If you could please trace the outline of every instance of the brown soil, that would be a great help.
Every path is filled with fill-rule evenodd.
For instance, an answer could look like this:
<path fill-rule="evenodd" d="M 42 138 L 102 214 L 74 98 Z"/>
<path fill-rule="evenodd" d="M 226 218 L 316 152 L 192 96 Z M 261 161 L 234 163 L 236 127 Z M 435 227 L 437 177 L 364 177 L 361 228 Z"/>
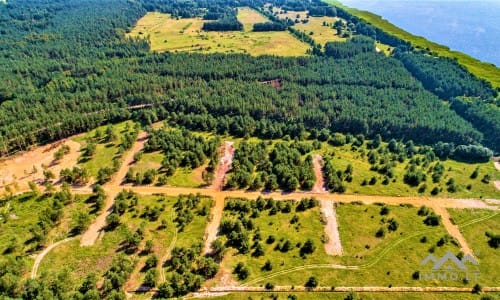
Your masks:
<path fill-rule="evenodd" d="M 312 190 L 312 192 L 317 193 L 322 193 L 326 192 L 322 171 L 322 159 L 321 155 L 317 154 L 316 153 L 313 157 L 313 164 L 316 181 Z"/>
<path fill-rule="evenodd" d="M 211 186 L 211 189 L 218 191 L 222 190 L 224 183 L 225 176 L 228 170 L 230 169 L 235 150 L 232 142 L 226 141 L 224 143 L 225 144 L 220 147 L 220 151 L 221 157 L 218 165 L 215 171 L 214 178 L 213 182 Z"/>
<path fill-rule="evenodd" d="M 33 149 L 33 150 L 26 152 L 4 159 L 0 163 L 0 197 L 5 191 L 5 187 L 9 185 L 16 188 L 12 192 L 23 192 L 29 190 L 28 182 L 32 181 L 41 184 L 44 180 L 42 165 L 46 166 L 48 170 L 52 171 L 56 177 L 55 181 L 59 181 L 59 174 L 62 169 L 67 168 L 72 168 L 77 162 L 79 156 L 80 144 L 70 139 L 66 139 Z M 60 161 L 54 162 L 54 153 L 64 144 L 70 146 L 70 152 L 64 156 Z M 35 167 L 37 172 L 33 172 Z"/>
<path fill-rule="evenodd" d="M 336 215 L 336 211 L 335 210 L 333 201 L 325 200 L 319 200 L 320 204 L 322 216 L 326 219 L 327 223 L 325 226 L 325 233 L 328 238 L 328 242 L 324 244 L 326 253 L 329 255 L 342 255 L 342 248 Z"/>
<path fill-rule="evenodd" d="M 451 223 L 450 216 L 446 208 L 439 206 L 432 206 L 432 207 L 437 215 L 441 216 L 441 220 L 443 225 L 451 236 L 457 240 L 461 248 L 459 249 L 465 254 L 469 254 L 474 256 L 474 254 L 470 247 L 457 226 Z"/>

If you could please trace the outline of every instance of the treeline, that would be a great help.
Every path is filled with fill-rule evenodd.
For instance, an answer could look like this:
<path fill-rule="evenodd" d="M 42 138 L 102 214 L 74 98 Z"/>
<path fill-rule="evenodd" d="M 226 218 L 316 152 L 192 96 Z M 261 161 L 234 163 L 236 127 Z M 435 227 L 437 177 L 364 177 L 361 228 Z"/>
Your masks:
<path fill-rule="evenodd" d="M 225 18 L 217 21 L 205 22 L 202 27 L 202 30 L 209 31 L 239 31 L 243 30 L 243 24 L 240 22 L 234 17 L 227 17 Z"/>
<path fill-rule="evenodd" d="M 262 23 L 255 23 L 253 26 L 253 31 L 257 32 L 274 31 L 282 31 L 286 30 L 287 26 L 281 23 L 273 22 L 264 22 Z"/>
<path fill-rule="evenodd" d="M 4 100 L 0 105 L 0 152 L 4 154 L 41 142 L 50 141 L 88 130 L 104 123 L 133 118 L 147 124 L 165 119 L 189 128 L 231 133 L 238 136 L 255 135 L 262 137 L 278 137 L 288 134 L 293 138 L 315 128 L 326 128 L 339 132 L 356 134 L 361 133 L 371 138 L 379 132 L 384 139 L 411 139 L 418 143 L 434 144 L 439 141 L 458 144 L 483 142 L 480 133 L 450 110 L 439 99 L 423 89 L 397 60 L 372 53 L 362 53 L 346 59 L 333 59 L 322 57 L 283 58 L 279 57 L 251 57 L 246 55 L 149 53 L 147 41 L 123 39 L 124 34 L 145 11 L 146 3 L 115 0 L 104 2 L 94 0 L 74 1 L 54 1 L 49 4 L 19 0 L 13 0 L 7 5 L 0 6 L 1 16 L 8 21 L 0 23 L 0 29 L 7 33 L 0 37 L 0 73 L 5 83 L 0 91 Z M 27 11 L 40 12 L 44 29 L 31 28 L 28 18 L 19 17 Z M 276 90 L 258 82 L 280 78 L 284 88 Z M 170 9 L 181 9 L 183 4 L 177 1 L 169 1 Z M 234 1 L 213 1 L 223 7 L 233 5 Z M 184 5 L 195 7 L 205 4 L 201 1 Z M 351 23 L 362 24 L 360 20 L 349 18 Z M 244 2 L 250 6 L 257 5 L 258 1 Z M 152 0 L 152 5 L 161 4 Z"/>
<path fill-rule="evenodd" d="M 461 96 L 478 97 L 484 100 L 496 97 L 496 93 L 493 89 L 490 84 L 483 80 L 478 79 L 455 61 L 448 58 L 437 58 L 424 53 L 412 52 L 395 51 L 394 56 L 399 59 L 412 74 L 423 84 L 425 88 L 434 93 L 442 99 L 448 100 L 454 97 Z"/>
<path fill-rule="evenodd" d="M 474 127 L 484 134 L 485 138 L 483 144 L 496 152 L 500 152 L 500 129 L 500 107 L 496 105 L 474 100 L 475 99 L 454 98 L 451 102 L 451 108 L 459 115 L 466 120 L 473 124 Z"/>

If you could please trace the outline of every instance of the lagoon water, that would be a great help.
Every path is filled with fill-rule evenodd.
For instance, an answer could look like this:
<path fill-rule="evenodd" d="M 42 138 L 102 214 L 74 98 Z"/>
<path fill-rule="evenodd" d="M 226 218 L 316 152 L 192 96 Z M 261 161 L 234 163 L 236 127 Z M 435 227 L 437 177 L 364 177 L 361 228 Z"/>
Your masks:
<path fill-rule="evenodd" d="M 401 28 L 413 34 L 425 37 L 430 40 L 468 54 L 483 61 L 493 63 L 500 68 L 500 0 L 475 0 L 469 1 L 457 0 L 341 0 L 345 5 L 372 12 L 381 16 Z"/>

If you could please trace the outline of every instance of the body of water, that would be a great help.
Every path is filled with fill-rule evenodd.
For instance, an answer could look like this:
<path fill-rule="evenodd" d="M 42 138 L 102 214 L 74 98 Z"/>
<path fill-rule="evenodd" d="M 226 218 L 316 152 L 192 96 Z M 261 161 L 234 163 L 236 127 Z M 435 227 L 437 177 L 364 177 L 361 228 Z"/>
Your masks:
<path fill-rule="evenodd" d="M 471 1 L 429 0 L 339 0 L 347 6 L 369 11 L 381 16 L 397 26 L 413 34 L 422 36 L 432 41 L 470 55 L 481 60 L 500 66 L 500 0 Z"/>

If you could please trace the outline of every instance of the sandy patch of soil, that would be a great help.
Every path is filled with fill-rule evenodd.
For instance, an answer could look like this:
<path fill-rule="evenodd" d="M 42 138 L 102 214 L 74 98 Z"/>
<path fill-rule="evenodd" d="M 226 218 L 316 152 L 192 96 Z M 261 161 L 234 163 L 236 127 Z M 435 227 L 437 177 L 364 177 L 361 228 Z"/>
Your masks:
<path fill-rule="evenodd" d="M 313 163 L 314 171 L 316 179 L 315 183 L 313 187 L 312 192 L 317 193 L 322 193 L 326 192 L 322 171 L 322 165 L 323 163 L 321 155 L 317 154 L 316 153 L 313 157 Z"/>
<path fill-rule="evenodd" d="M 80 144 L 70 139 L 69 138 L 43 146 L 37 147 L 32 150 L 4 159 L 0 163 L 0 196 L 5 192 L 5 187 L 9 185 L 16 188 L 11 192 L 21 192 L 29 190 L 28 182 L 32 181 L 41 184 L 44 178 L 42 164 L 56 176 L 55 181 L 59 181 L 59 174 L 62 169 L 67 168 L 71 168 L 76 165 L 79 157 Z M 63 156 L 60 161 L 54 161 L 54 153 L 63 145 L 67 145 L 70 149 L 69 153 Z"/>
<path fill-rule="evenodd" d="M 338 226 L 338 222 L 336 217 L 336 213 L 333 201 L 325 200 L 320 200 L 321 213 L 323 217 L 327 222 L 325 226 L 325 233 L 328 238 L 328 242 L 324 244 L 326 253 L 329 255 L 342 255 L 342 248 Z"/>

